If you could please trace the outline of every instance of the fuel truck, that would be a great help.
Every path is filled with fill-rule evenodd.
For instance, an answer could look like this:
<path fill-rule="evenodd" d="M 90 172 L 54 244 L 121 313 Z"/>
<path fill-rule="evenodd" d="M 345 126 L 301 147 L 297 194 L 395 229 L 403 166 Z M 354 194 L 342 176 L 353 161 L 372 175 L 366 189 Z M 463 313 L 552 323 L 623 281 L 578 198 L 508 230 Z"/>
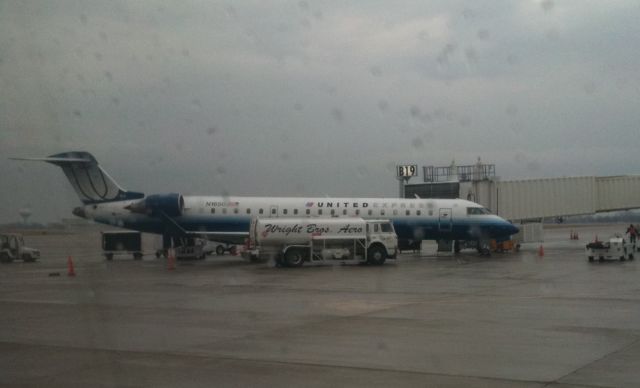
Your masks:
<path fill-rule="evenodd" d="M 278 266 L 293 267 L 300 267 L 306 262 L 327 262 L 331 261 L 364 263 L 381 266 L 388 258 L 395 259 L 398 251 L 398 240 L 391 221 L 384 219 L 378 220 L 355 218 L 254 218 L 252 221 L 244 255 L 254 261 L 267 261 L 273 258 Z"/>

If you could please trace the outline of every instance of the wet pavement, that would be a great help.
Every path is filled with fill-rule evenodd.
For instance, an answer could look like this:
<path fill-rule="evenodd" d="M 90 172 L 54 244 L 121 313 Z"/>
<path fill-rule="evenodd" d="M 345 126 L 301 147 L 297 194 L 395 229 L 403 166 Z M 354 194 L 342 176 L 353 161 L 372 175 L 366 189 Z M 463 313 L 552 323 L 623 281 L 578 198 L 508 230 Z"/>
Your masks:
<path fill-rule="evenodd" d="M 540 244 L 524 244 L 520 252 L 481 257 L 473 251 L 437 256 L 433 252 L 407 253 L 381 267 L 350 265 L 307 266 L 293 269 L 274 268 L 272 264 L 251 264 L 233 256 L 210 257 L 203 261 L 179 262 L 175 271 L 167 271 L 167 263 L 149 254 L 140 262 L 123 256 L 107 263 L 100 254 L 99 229 L 91 227 L 81 232 L 25 236 L 27 244 L 43 251 L 39 263 L 16 263 L 0 265 L 0 386 L 65 387 L 355 386 L 380 387 L 398 386 L 478 387 L 611 387 L 640 386 L 640 274 L 638 260 L 587 263 L 583 246 L 597 234 L 601 239 L 625 230 L 625 225 L 592 225 L 588 226 L 550 226 L 545 229 L 544 256 L 538 256 Z M 76 277 L 67 277 L 67 256 L 74 260 Z M 581 235 L 578 241 L 569 240 L 571 229 Z"/>

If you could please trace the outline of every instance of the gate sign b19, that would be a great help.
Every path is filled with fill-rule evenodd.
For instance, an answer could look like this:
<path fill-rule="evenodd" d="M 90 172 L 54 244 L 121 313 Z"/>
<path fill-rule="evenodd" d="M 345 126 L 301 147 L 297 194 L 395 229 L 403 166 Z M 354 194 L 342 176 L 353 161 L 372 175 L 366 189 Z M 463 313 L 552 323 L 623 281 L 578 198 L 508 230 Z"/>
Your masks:
<path fill-rule="evenodd" d="M 398 165 L 397 168 L 397 176 L 400 177 L 410 177 L 417 176 L 418 168 L 417 170 L 417 165 Z"/>

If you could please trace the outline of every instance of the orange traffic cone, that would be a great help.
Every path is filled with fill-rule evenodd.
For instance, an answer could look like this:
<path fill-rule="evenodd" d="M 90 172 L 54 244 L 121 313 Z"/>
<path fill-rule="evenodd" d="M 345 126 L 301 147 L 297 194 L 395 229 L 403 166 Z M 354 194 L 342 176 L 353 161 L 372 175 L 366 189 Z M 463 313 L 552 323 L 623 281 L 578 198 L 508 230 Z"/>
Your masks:
<path fill-rule="evenodd" d="M 72 258 L 71 256 L 68 256 L 68 276 L 72 277 L 76 276 L 73 263 Z"/>
<path fill-rule="evenodd" d="M 168 251 L 168 255 L 167 270 L 175 270 L 175 250 L 172 248 L 171 247 Z"/>
<path fill-rule="evenodd" d="M 540 245 L 538 252 L 538 256 L 542 257 L 543 255 L 544 257 L 544 250 L 543 245 Z"/>

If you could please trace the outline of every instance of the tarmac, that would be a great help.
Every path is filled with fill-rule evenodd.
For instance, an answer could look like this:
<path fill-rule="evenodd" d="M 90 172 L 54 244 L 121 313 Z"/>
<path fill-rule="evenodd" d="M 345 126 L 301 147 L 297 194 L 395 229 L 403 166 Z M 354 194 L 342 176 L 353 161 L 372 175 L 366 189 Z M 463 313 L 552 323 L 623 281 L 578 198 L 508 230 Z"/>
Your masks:
<path fill-rule="evenodd" d="M 602 240 L 614 232 L 623 233 L 626 225 L 590 225 L 586 226 L 545 226 L 544 256 L 538 256 L 540 243 L 524 244 L 519 252 L 497 253 L 485 258 L 470 250 L 454 255 L 406 252 L 383 266 L 342 265 L 338 264 L 286 269 L 274 267 L 272 263 L 254 264 L 229 255 L 179 263 L 173 271 L 167 270 L 167 261 L 148 254 L 139 262 L 123 256 L 107 262 L 101 255 L 99 229 L 93 227 L 75 232 L 25 236 L 26 244 L 42 251 L 40 262 L 0 264 L 0 387 L 249 387 L 254 386 L 481 387 L 640 387 L 640 261 L 587 262 L 584 247 L 597 234 Z M 67 257 L 72 256 L 76 277 L 67 276 Z M 580 240 L 569 240 L 571 229 L 579 234 Z"/>

